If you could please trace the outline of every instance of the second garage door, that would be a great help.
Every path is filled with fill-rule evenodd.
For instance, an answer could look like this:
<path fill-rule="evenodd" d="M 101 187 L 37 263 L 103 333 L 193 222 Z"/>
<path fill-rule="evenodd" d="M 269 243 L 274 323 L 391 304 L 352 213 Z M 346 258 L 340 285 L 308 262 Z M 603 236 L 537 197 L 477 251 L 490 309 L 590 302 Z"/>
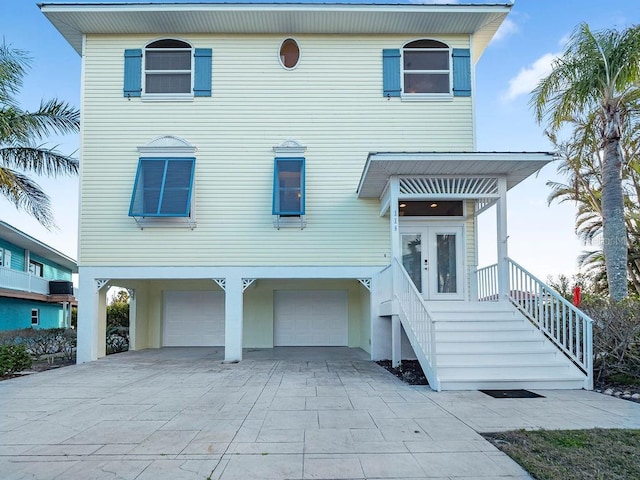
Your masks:
<path fill-rule="evenodd" d="M 224 346 L 224 293 L 212 291 L 164 291 L 163 346 Z"/>
<path fill-rule="evenodd" d="M 348 298 L 347 291 L 319 290 L 294 291 L 290 290 L 274 291 L 274 346 L 348 346 Z"/>

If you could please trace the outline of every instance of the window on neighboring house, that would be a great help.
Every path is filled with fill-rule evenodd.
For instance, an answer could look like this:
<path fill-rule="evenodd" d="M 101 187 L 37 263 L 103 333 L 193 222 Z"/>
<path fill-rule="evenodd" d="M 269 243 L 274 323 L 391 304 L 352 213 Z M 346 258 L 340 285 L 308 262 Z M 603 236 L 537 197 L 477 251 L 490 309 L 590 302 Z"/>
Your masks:
<path fill-rule="evenodd" d="M 42 277 L 43 277 L 43 264 L 33 260 L 29 260 L 29 273 L 35 276 Z"/>
<path fill-rule="evenodd" d="M 466 48 L 451 48 L 444 43 L 434 40 L 422 39 L 406 43 L 402 49 L 383 49 L 383 96 L 388 97 L 399 97 L 419 99 L 432 99 L 471 96 L 471 63 L 470 50 Z"/>
<path fill-rule="evenodd" d="M 211 96 L 212 62 L 212 50 L 208 48 L 194 48 L 188 43 L 180 40 L 170 39 L 162 39 L 149 44 L 143 49 L 127 49 L 124 53 L 124 96 L 129 98 L 143 95 L 152 99 L 179 99 Z"/>
<path fill-rule="evenodd" d="M 136 217 L 189 217 L 191 213 L 191 205 L 194 173 L 195 167 L 195 158 L 146 158 L 139 158 L 138 167 L 130 207 L 129 216 Z"/>
<path fill-rule="evenodd" d="M 273 203 L 273 214 L 282 217 L 299 217 L 305 214 L 305 158 L 280 158 L 276 157 L 274 168 Z"/>
<path fill-rule="evenodd" d="M 5 250 L 1 248 L 0 249 L 0 267 L 4 267 L 6 262 L 5 263 L 4 254 Z"/>
<path fill-rule="evenodd" d="M 31 325 L 34 326 L 39 325 L 39 309 L 32 309 L 31 312 Z"/>

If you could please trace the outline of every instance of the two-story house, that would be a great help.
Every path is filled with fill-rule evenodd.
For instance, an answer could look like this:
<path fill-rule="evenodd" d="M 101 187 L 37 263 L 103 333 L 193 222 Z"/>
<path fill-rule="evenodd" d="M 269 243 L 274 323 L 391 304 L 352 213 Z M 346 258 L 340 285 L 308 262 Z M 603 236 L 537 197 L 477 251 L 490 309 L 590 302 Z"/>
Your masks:
<path fill-rule="evenodd" d="M 77 304 L 74 294 L 72 275 L 78 271 L 74 260 L 12 226 L 0 220 L 0 330 L 10 330 L 26 328 L 69 328 L 71 324 L 71 308 Z"/>
<path fill-rule="evenodd" d="M 576 389 L 589 384 L 589 320 L 507 258 L 506 192 L 553 159 L 548 153 L 477 152 L 474 125 L 475 66 L 512 5 L 250 4 L 44 3 L 40 9 L 82 57 L 82 113 L 81 146 L 78 362 L 92 361 L 104 355 L 106 286 L 117 285 L 131 289 L 131 349 L 171 346 L 224 346 L 225 362 L 242 361 L 243 349 L 291 346 L 345 346 L 364 349 L 373 359 L 392 358 L 394 363 L 416 354 L 434 389 L 529 385 Z M 496 205 L 499 264 L 478 270 L 477 216 Z M 530 292 L 525 303 L 513 292 Z"/>

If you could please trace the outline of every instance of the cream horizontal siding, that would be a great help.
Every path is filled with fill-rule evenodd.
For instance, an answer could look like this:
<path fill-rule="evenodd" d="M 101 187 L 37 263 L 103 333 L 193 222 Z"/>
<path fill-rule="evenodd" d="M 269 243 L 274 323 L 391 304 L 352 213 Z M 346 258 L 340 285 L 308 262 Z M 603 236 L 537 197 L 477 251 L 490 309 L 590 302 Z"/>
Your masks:
<path fill-rule="evenodd" d="M 388 218 L 379 218 L 379 201 L 357 199 L 356 190 L 369 151 L 471 151 L 473 142 L 471 98 L 457 98 L 445 101 L 412 102 L 382 97 L 382 48 L 397 48 L 414 38 L 394 37 L 294 36 L 302 49 L 299 67 L 289 72 L 280 67 L 277 56 L 283 36 L 195 36 L 183 37 L 197 48 L 213 48 L 213 96 L 186 102 L 147 102 L 123 97 L 123 51 L 128 48 L 140 48 L 159 37 L 137 36 L 123 37 L 89 36 L 86 41 L 81 194 L 80 265 L 385 265 L 390 251 Z M 162 135 L 180 136 L 196 147 L 196 228 L 139 228 L 127 214 L 138 161 L 137 148 Z M 273 229 L 271 214 L 274 146 L 293 139 L 306 146 L 306 205 L 308 226 L 304 229 Z M 437 37 L 455 47 L 468 47 L 468 39 L 462 36 Z"/>
<path fill-rule="evenodd" d="M 473 292 L 472 287 L 474 281 L 475 271 L 477 267 L 476 252 L 476 218 L 474 214 L 475 212 L 475 200 L 466 200 L 466 219 L 465 223 L 466 245 L 466 268 L 468 273 L 467 284 L 467 294 L 470 299 Z"/>

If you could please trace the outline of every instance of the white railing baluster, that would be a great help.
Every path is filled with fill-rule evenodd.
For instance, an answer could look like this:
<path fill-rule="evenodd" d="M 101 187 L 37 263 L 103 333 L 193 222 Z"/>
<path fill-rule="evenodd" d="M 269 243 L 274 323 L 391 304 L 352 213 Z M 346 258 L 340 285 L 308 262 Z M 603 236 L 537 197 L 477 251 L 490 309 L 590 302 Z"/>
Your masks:
<path fill-rule="evenodd" d="M 585 388 L 593 389 L 593 347 L 592 343 L 593 333 L 592 328 L 593 322 L 588 316 L 569 302 L 557 292 L 532 275 L 517 263 L 509 259 L 509 299 L 516 307 L 526 315 L 529 320 L 551 340 L 562 353 L 574 362 L 585 374 Z M 497 264 L 477 269 L 479 301 L 498 300 L 498 273 Z"/>
<path fill-rule="evenodd" d="M 437 373 L 435 329 L 433 320 L 424 302 L 422 295 L 416 288 L 408 273 L 398 259 L 394 258 L 392 265 L 393 288 L 394 296 L 398 303 L 399 315 L 422 367 L 431 387 L 435 390 L 440 390 L 440 385 Z"/>

